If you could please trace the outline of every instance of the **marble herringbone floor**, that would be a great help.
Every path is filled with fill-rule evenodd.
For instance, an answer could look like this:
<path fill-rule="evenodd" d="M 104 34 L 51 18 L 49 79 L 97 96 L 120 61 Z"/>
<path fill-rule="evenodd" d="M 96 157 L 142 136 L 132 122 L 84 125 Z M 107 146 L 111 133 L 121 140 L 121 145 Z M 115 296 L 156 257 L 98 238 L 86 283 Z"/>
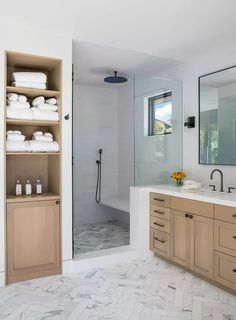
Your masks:
<path fill-rule="evenodd" d="M 123 265 L 118 265 L 110 269 L 98 269 L 82 274 L 63 276 L 57 276 L 14 284 L 0 290 L 0 320 L 62 320 L 109 320 L 182 320 L 188 319 L 199 320 L 236 320 L 236 297 L 229 294 L 157 258 L 151 258 L 145 261 L 137 261 Z"/>
<path fill-rule="evenodd" d="M 129 225 L 128 225 L 117 220 L 111 220 L 111 221 L 83 224 L 79 225 L 78 227 L 74 229 L 74 251 L 75 259 L 77 259 L 79 254 L 89 252 L 118 247 L 122 246 L 129 245 Z"/>

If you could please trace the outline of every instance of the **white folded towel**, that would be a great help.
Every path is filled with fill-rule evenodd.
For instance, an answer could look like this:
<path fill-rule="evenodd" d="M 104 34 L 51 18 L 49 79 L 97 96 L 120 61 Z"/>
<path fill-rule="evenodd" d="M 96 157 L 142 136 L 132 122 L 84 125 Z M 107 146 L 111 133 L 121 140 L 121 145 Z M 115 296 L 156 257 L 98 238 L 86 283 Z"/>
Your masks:
<path fill-rule="evenodd" d="M 24 95 L 19 95 L 18 97 L 18 101 L 22 103 L 26 103 L 27 101 L 27 97 Z"/>
<path fill-rule="evenodd" d="M 53 121 L 59 121 L 59 116 L 58 112 L 43 110 L 38 109 L 37 107 L 35 107 L 31 108 L 33 115 L 34 120 L 38 120 Z"/>
<path fill-rule="evenodd" d="M 22 135 L 21 134 L 22 132 L 18 130 L 8 130 L 7 133 L 7 135 L 14 134 Z"/>
<path fill-rule="evenodd" d="M 53 138 L 53 135 L 51 133 L 47 132 L 48 133 L 44 133 L 44 136 L 51 137 Z"/>
<path fill-rule="evenodd" d="M 7 141 L 25 141 L 25 137 L 24 135 L 14 134 L 8 134 L 7 137 Z"/>
<path fill-rule="evenodd" d="M 43 104 L 45 102 L 45 98 L 43 96 L 39 96 L 35 98 L 34 98 L 32 102 L 33 107 L 35 107 L 39 104 Z"/>
<path fill-rule="evenodd" d="M 58 110 L 58 106 L 56 105 L 45 103 L 41 104 L 38 104 L 36 107 L 41 110 L 54 111 L 54 112 Z"/>
<path fill-rule="evenodd" d="M 11 101 L 17 101 L 18 99 L 18 94 L 14 93 L 8 93 L 7 96 L 8 100 Z"/>
<path fill-rule="evenodd" d="M 52 137 L 48 137 L 44 135 L 33 135 L 32 140 L 41 141 L 49 142 L 53 142 L 53 138 Z"/>
<path fill-rule="evenodd" d="M 48 98 L 50 99 L 46 99 L 46 103 L 52 105 L 56 105 L 57 103 L 57 99 L 55 98 Z"/>
<path fill-rule="evenodd" d="M 22 109 L 13 107 L 7 107 L 6 110 L 7 118 L 10 119 L 17 119 L 32 120 L 34 119 L 34 115 L 31 109 L 32 108 L 26 108 Z"/>
<path fill-rule="evenodd" d="M 12 81 L 14 81 L 19 82 L 17 81 L 24 82 L 32 82 L 45 83 L 47 82 L 47 78 L 46 74 L 45 74 L 41 72 L 13 72 L 12 75 Z"/>
<path fill-rule="evenodd" d="M 6 141 L 6 148 L 7 152 L 31 152 L 31 148 L 29 142 L 27 141 Z"/>
<path fill-rule="evenodd" d="M 29 142 L 32 152 L 58 152 L 59 150 L 59 146 L 57 142 L 56 141 L 50 142 L 42 141 L 30 140 Z"/>
<path fill-rule="evenodd" d="M 41 131 L 37 131 L 33 133 L 33 136 L 42 136 L 43 134 L 43 132 Z"/>
<path fill-rule="evenodd" d="M 24 109 L 25 108 L 30 108 L 30 106 L 29 102 L 12 101 L 11 101 L 8 101 L 8 106 L 16 108 Z"/>
<path fill-rule="evenodd" d="M 14 81 L 13 83 L 12 81 L 12 86 L 19 87 L 31 88 L 42 89 L 46 89 L 46 83 L 36 82 L 28 82 L 18 81 Z"/>

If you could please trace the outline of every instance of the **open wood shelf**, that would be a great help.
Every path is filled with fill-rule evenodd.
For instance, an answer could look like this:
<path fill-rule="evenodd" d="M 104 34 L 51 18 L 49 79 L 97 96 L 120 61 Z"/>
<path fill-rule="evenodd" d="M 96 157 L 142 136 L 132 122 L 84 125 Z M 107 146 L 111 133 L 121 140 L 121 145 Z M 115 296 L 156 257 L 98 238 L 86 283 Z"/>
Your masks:
<path fill-rule="evenodd" d="M 60 95 L 60 91 L 50 90 L 39 89 L 20 87 L 8 86 L 6 87 L 7 93 L 15 93 L 25 95 L 32 98 L 38 96 L 43 96 L 47 98 L 54 97 L 59 97 Z"/>
<path fill-rule="evenodd" d="M 7 195 L 6 200 L 7 203 L 11 203 L 26 202 L 39 201 L 58 200 L 60 199 L 60 195 L 52 193 L 44 193 L 40 195 L 35 194 L 29 195 L 31 196 L 23 195 L 19 196 L 11 195 Z"/>
<path fill-rule="evenodd" d="M 15 125 L 32 126 L 55 126 L 60 125 L 60 122 L 58 121 L 48 121 L 38 120 L 34 120 L 12 119 L 6 119 L 6 124 L 9 125 Z"/>

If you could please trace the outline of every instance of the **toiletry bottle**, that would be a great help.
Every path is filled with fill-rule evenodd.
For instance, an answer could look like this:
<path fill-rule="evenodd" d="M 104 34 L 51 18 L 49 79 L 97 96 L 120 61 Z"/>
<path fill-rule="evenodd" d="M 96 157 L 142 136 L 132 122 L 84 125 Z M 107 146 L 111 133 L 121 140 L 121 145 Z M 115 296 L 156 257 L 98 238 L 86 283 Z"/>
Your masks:
<path fill-rule="evenodd" d="M 27 195 L 31 195 L 32 193 L 32 187 L 30 181 L 31 180 L 27 180 L 25 186 L 25 194 Z"/>
<path fill-rule="evenodd" d="M 22 195 L 22 186 L 20 182 L 20 180 L 17 180 L 16 182 L 15 195 L 18 196 Z"/>
<path fill-rule="evenodd" d="M 42 185 L 39 179 L 36 181 L 36 194 L 42 194 Z"/>

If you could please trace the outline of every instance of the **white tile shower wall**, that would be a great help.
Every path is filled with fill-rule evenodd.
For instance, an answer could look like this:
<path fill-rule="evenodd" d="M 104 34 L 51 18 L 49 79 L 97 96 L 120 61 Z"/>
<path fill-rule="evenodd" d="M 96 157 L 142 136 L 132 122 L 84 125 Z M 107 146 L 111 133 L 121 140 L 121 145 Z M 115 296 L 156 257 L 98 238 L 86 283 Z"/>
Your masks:
<path fill-rule="evenodd" d="M 74 126 L 73 130 L 74 160 L 74 171 L 73 175 L 74 185 L 74 213 L 75 225 L 78 223 L 86 223 L 102 221 L 113 218 L 112 211 L 107 207 L 95 203 L 95 192 L 97 173 L 96 161 L 98 158 L 98 150 L 103 148 L 102 161 L 102 196 L 105 198 L 113 195 L 117 193 L 117 163 L 118 141 L 118 117 L 117 113 L 118 107 L 118 91 L 113 89 L 87 86 L 75 84 L 74 91 L 74 109 L 73 116 Z"/>
<path fill-rule="evenodd" d="M 72 202 L 71 196 L 72 192 L 71 185 L 72 176 L 71 163 L 72 150 L 71 145 L 71 119 L 67 121 L 64 120 L 64 115 L 71 114 L 72 96 L 71 76 L 72 70 L 72 41 L 70 37 L 41 31 L 30 28 L 25 28 L 20 25 L 14 23 L 14 21 L 9 21 L 7 27 L 4 23 L 0 22 L 0 75 L 0 154 L 2 155 L 4 151 L 4 109 L 5 105 L 4 96 L 4 52 L 5 50 L 58 58 L 63 60 L 63 93 L 62 97 L 63 105 L 62 107 L 63 111 L 62 116 L 63 120 L 62 127 L 63 131 L 62 142 L 62 148 L 63 152 L 62 161 L 62 230 L 63 236 L 62 247 L 62 254 L 63 260 L 68 260 L 72 258 Z M 4 192 L 4 168 L 3 157 L 0 157 L 0 285 L 3 278 L 2 272 L 4 272 L 5 258 L 5 231 L 4 227 L 5 223 Z"/>
<path fill-rule="evenodd" d="M 129 198 L 130 186 L 134 186 L 134 95 L 133 80 L 129 78 L 129 81 L 127 85 L 119 89 L 119 96 L 118 119 L 118 196 L 125 198 Z"/>
<path fill-rule="evenodd" d="M 196 116 L 196 128 L 192 129 L 184 129 L 183 138 L 183 166 L 189 177 L 203 182 L 205 186 L 208 186 L 210 173 L 212 169 L 216 167 L 222 170 L 224 174 L 224 180 L 225 186 L 236 186 L 236 166 L 223 166 L 199 165 L 198 162 L 198 77 L 202 75 L 228 67 L 236 65 L 236 43 L 229 43 L 228 46 L 224 46 L 207 52 L 203 55 L 197 57 L 184 65 L 171 69 L 161 75 L 161 76 L 172 79 L 183 80 L 183 101 L 185 116 Z M 219 185 L 219 180 L 215 176 L 215 183 Z"/>

